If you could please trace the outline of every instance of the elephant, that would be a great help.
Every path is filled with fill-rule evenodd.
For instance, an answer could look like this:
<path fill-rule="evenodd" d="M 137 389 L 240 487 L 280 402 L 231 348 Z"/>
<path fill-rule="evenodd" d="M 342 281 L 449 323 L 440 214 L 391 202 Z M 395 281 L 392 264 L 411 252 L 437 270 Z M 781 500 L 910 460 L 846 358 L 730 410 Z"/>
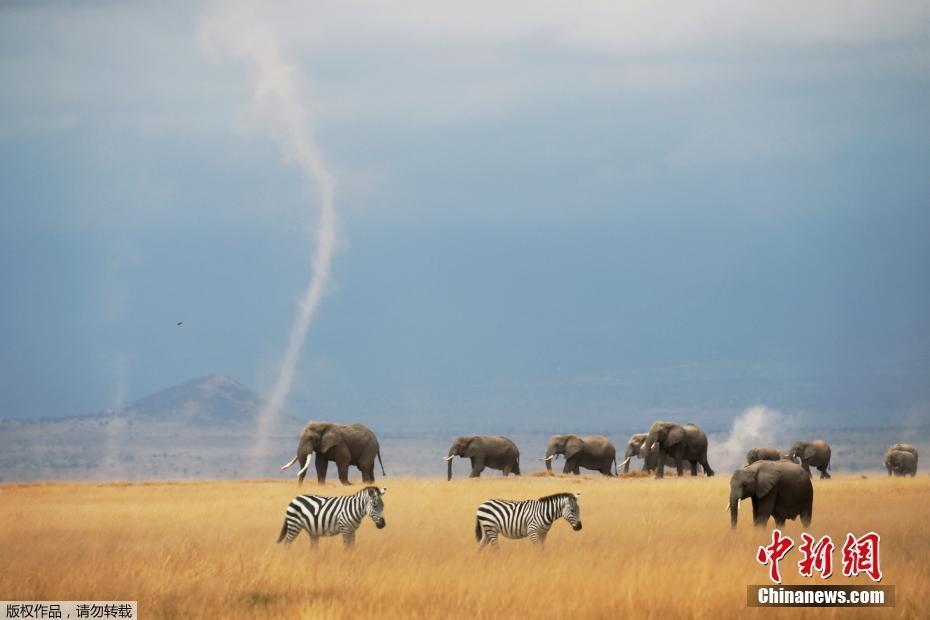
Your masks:
<path fill-rule="evenodd" d="M 629 473 L 629 467 L 632 457 L 636 456 L 644 459 L 642 471 L 652 471 L 656 469 L 655 456 L 641 449 L 647 437 L 648 433 L 638 433 L 631 436 L 628 442 L 626 450 L 624 455 L 625 459 L 622 464 L 625 473 Z M 666 455 L 666 466 L 673 466 L 675 462 L 671 455 Z"/>
<path fill-rule="evenodd" d="M 902 476 L 907 475 L 916 476 L 918 457 L 916 449 L 912 446 L 908 444 L 894 444 L 887 452 L 885 458 L 885 466 L 889 475 Z"/>
<path fill-rule="evenodd" d="M 606 476 L 616 475 L 616 452 L 612 443 L 605 437 L 599 435 L 585 436 L 570 435 L 553 435 L 549 441 L 545 461 L 547 470 L 551 472 L 551 461 L 561 453 L 565 458 L 563 473 L 572 473 L 578 476 L 580 467 L 598 471 Z M 611 465 L 615 467 L 611 474 Z"/>
<path fill-rule="evenodd" d="M 343 485 L 350 485 L 348 478 L 348 468 L 351 464 L 362 472 L 363 483 L 374 483 L 374 462 L 376 456 L 381 466 L 382 475 L 386 475 L 381 459 L 379 443 L 376 436 L 367 426 L 360 424 L 349 424 L 345 425 L 322 421 L 311 421 L 304 428 L 301 434 L 296 457 L 282 468 L 282 472 L 299 461 L 298 482 L 302 484 L 310 463 L 310 454 L 316 451 L 315 464 L 318 481 L 321 485 L 325 483 L 329 461 L 336 461 L 339 478 Z"/>
<path fill-rule="evenodd" d="M 747 453 L 746 457 L 748 465 L 760 460 L 778 461 L 782 459 L 782 453 L 778 450 L 774 448 L 752 448 Z"/>
<path fill-rule="evenodd" d="M 828 479 L 831 477 L 827 470 L 829 469 L 831 456 L 831 449 L 828 443 L 822 440 L 814 440 L 810 441 L 799 441 L 794 444 L 789 451 L 790 459 L 796 462 L 800 462 L 801 465 L 809 474 L 811 465 L 819 470 L 821 479 Z"/>
<path fill-rule="evenodd" d="M 779 461 L 760 460 L 735 471 L 731 477 L 729 501 L 727 507 L 730 513 L 731 527 L 735 528 L 737 524 L 739 504 L 742 499 L 751 498 L 754 524 L 762 528 L 766 525 L 770 516 L 774 518 L 777 527 L 783 527 L 785 520 L 800 517 L 802 523 L 806 528 L 811 524 L 813 503 L 813 488 L 810 473 L 797 464 L 783 460 Z"/>
<path fill-rule="evenodd" d="M 708 440 L 703 430 L 691 423 L 683 425 L 672 422 L 656 421 L 651 426 L 642 450 L 646 450 L 648 454 L 654 455 L 657 461 L 656 478 L 660 479 L 664 477 L 664 472 L 666 456 L 671 456 L 674 460 L 678 475 L 681 476 L 683 472 L 682 461 L 689 461 L 691 466 L 691 476 L 697 476 L 697 464 L 700 463 L 707 477 L 715 475 L 707 460 Z"/>
<path fill-rule="evenodd" d="M 452 459 L 457 456 L 470 458 L 472 467 L 470 477 L 480 477 L 481 472 L 487 467 L 502 470 L 504 477 L 512 473 L 520 476 L 519 457 L 519 451 L 514 442 L 503 436 L 493 436 L 478 435 L 474 436 L 460 436 L 455 439 L 447 455 L 444 459 L 448 464 L 447 480 L 452 481 Z"/>

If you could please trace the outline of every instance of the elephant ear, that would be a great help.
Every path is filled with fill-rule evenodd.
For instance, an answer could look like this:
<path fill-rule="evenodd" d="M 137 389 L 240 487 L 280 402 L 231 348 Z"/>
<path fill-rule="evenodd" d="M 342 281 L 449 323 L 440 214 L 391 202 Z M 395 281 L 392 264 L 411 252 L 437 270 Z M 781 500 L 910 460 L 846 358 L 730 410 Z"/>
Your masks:
<path fill-rule="evenodd" d="M 465 450 L 465 455 L 468 459 L 479 455 L 479 442 L 473 437 L 467 439 L 467 442 Z"/>
<path fill-rule="evenodd" d="M 343 434 L 340 428 L 331 427 L 323 433 L 321 438 L 320 449 L 321 452 L 325 453 L 340 444 L 344 443 Z"/>
<path fill-rule="evenodd" d="M 808 460 L 815 457 L 817 453 L 817 450 L 815 446 L 809 443 L 803 450 L 799 456 L 804 460 Z"/>
<path fill-rule="evenodd" d="M 665 444 L 667 446 L 673 446 L 681 442 L 685 439 L 685 433 L 684 429 L 680 426 L 677 425 L 672 428 L 668 432 Z"/>
<path fill-rule="evenodd" d="M 582 450 L 584 445 L 582 440 L 577 437 L 569 437 L 566 441 L 564 451 L 564 455 L 566 459 L 572 458 Z"/>
<path fill-rule="evenodd" d="M 756 483 L 756 496 L 762 498 L 769 494 L 775 487 L 780 477 L 779 471 L 775 468 L 760 467 L 758 471 Z"/>

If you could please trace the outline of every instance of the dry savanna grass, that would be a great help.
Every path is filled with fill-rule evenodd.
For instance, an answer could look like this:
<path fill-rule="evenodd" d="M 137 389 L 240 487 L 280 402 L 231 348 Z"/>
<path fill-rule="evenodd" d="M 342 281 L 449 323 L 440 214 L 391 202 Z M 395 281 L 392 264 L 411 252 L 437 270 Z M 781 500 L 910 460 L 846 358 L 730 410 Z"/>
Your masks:
<path fill-rule="evenodd" d="M 138 600 L 142 618 L 202 617 L 207 616 L 337 618 L 353 616 L 400 618 L 574 617 L 578 618 L 781 617 L 928 617 L 930 613 L 930 477 L 891 479 L 876 475 L 815 480 L 814 535 L 831 534 L 841 547 L 846 533 L 880 532 L 884 584 L 897 586 L 895 609 L 747 609 L 745 585 L 767 583 L 767 571 L 753 559 L 758 545 L 768 541 L 769 530 L 754 530 L 744 509 L 738 530 L 731 531 L 725 507 L 729 476 L 653 480 L 645 478 L 543 477 L 460 479 L 386 479 L 386 528 L 378 531 L 367 518 L 358 532 L 356 548 L 347 552 L 338 538 L 326 539 L 312 552 L 304 532 L 290 549 L 275 543 L 287 503 L 299 490 L 294 481 L 1 485 L 0 492 L 0 592 L 6 600 Z M 487 498 L 531 498 L 562 491 L 581 491 L 583 530 L 575 533 L 563 520 L 554 526 L 542 551 L 525 541 L 502 540 L 499 551 L 475 552 L 475 507 Z M 799 577 L 795 563 L 799 557 L 796 547 L 782 565 L 786 583 L 822 583 Z M 343 494 L 361 488 L 310 484 L 301 491 Z M 834 576 L 829 583 L 871 583 L 866 576 L 850 579 Z M 785 531 L 797 540 L 802 530 L 799 521 L 790 521 Z"/>

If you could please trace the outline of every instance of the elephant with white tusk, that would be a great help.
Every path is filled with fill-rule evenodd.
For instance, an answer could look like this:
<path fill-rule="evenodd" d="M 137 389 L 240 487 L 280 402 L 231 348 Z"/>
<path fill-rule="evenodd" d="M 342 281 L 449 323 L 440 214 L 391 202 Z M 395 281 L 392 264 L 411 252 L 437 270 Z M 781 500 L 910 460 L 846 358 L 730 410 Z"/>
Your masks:
<path fill-rule="evenodd" d="M 894 444 L 889 449 L 885 457 L 885 466 L 889 475 L 902 476 L 909 475 L 913 477 L 916 476 L 918 457 L 918 453 L 915 447 L 909 444 Z"/>
<path fill-rule="evenodd" d="M 504 436 L 461 436 L 455 439 L 447 455 L 444 459 L 447 463 L 447 481 L 452 479 L 452 461 L 456 456 L 470 459 L 472 467 L 470 477 L 480 477 L 481 472 L 487 467 L 501 470 L 504 476 L 511 474 L 520 475 L 519 458 L 519 451 L 514 442 Z"/>
<path fill-rule="evenodd" d="M 553 435 L 549 441 L 545 461 L 547 470 L 551 472 L 551 461 L 559 454 L 564 455 L 565 459 L 563 473 L 579 474 L 579 468 L 583 467 L 587 469 L 595 470 L 607 476 L 616 475 L 616 452 L 612 443 L 605 437 L 598 435 L 588 436 L 566 435 Z M 615 470 L 611 474 L 612 464 Z"/>
<path fill-rule="evenodd" d="M 812 466 L 819 470 L 821 479 L 827 479 L 831 477 L 827 470 L 830 468 L 831 453 L 831 449 L 828 443 L 822 440 L 813 440 L 809 441 L 798 441 L 791 448 L 789 452 L 791 460 L 799 463 L 809 475 Z"/>
<path fill-rule="evenodd" d="M 643 464 L 642 471 L 648 472 L 656 470 L 656 456 L 648 450 L 643 449 L 648 433 L 638 433 L 631 436 L 628 442 L 624 456 L 625 460 L 620 464 L 624 469 L 625 474 L 629 472 L 630 462 L 633 457 L 643 458 Z M 670 455 L 666 455 L 665 462 L 665 466 L 675 466 L 675 461 Z"/>
<path fill-rule="evenodd" d="M 679 476 L 683 475 L 683 462 L 690 462 L 692 476 L 697 476 L 697 465 L 700 464 L 706 476 L 713 476 L 714 472 L 709 465 L 707 458 L 708 440 L 703 430 L 691 423 L 683 425 L 673 422 L 657 421 L 652 424 L 641 451 L 656 458 L 656 479 L 664 478 L 664 471 L 666 460 L 669 456 L 673 459 Z"/>
<path fill-rule="evenodd" d="M 730 483 L 730 495 L 728 507 L 731 517 L 731 527 L 736 528 L 740 500 L 751 498 L 754 525 L 761 527 L 767 524 L 769 517 L 774 517 L 776 526 L 783 527 L 786 519 L 793 519 L 799 516 L 803 525 L 809 526 L 812 518 L 813 490 L 810 474 L 797 464 L 782 460 L 778 461 L 761 460 L 734 471 Z"/>
<path fill-rule="evenodd" d="M 304 428 L 301 434 L 296 457 L 280 469 L 284 470 L 299 462 L 298 482 L 302 484 L 310 464 L 310 455 L 315 452 L 315 466 L 319 483 L 325 485 L 328 463 L 335 460 L 340 481 L 345 485 L 351 484 L 348 479 L 348 469 L 350 465 L 357 467 L 362 473 L 363 482 L 370 484 L 374 482 L 374 465 L 376 456 L 381 465 L 382 475 L 386 475 L 381 460 L 379 443 L 376 436 L 367 426 L 360 424 L 349 424 L 345 425 L 326 422 L 311 421 Z"/>

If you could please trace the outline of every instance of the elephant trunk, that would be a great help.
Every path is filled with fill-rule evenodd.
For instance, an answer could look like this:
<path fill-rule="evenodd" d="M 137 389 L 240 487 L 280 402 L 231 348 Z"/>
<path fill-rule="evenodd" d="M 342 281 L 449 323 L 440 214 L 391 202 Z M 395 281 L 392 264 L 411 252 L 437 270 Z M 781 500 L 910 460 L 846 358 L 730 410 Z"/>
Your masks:
<path fill-rule="evenodd" d="M 447 465 L 447 481 L 451 481 L 452 477 L 452 462 L 455 455 L 450 450 L 450 454 L 446 457 Z"/>
<path fill-rule="evenodd" d="M 730 495 L 729 506 L 731 526 L 732 528 L 736 528 L 738 520 L 738 514 L 740 498 L 738 493 L 734 491 Z"/>
<path fill-rule="evenodd" d="M 552 461 L 555 457 L 552 449 L 548 449 L 546 455 L 547 456 L 543 459 L 545 463 L 547 471 L 551 473 L 552 469 L 551 465 Z"/>
<path fill-rule="evenodd" d="M 631 455 L 628 455 L 624 461 L 622 463 L 623 468 L 625 473 L 628 473 L 629 469 L 629 464 L 631 459 Z"/>

